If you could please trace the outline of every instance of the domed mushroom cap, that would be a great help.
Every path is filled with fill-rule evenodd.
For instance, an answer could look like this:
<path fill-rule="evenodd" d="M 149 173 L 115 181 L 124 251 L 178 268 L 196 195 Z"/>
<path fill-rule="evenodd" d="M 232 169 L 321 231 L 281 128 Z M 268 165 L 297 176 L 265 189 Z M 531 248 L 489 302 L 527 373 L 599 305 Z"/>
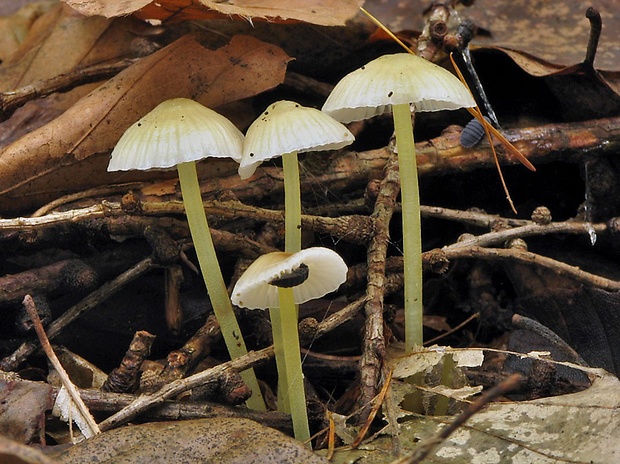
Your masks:
<path fill-rule="evenodd" d="M 243 147 L 243 154 L 239 169 L 239 173 L 242 179 L 250 177 L 261 163 L 272 158 L 296 151 L 298 152 L 332 150 L 339 149 L 350 144 L 354 141 L 354 137 L 346 127 L 326 114 L 314 108 L 305 107 L 295 102 L 283 100 L 270 105 L 251 125 L 248 129 Z"/>
<path fill-rule="evenodd" d="M 162 102 L 150 112 L 127 129 L 116 145 L 111 155 L 108 171 L 142 170 L 170 168 L 184 162 L 195 161 L 209 157 L 225 158 L 229 157 L 239 162 L 241 158 L 243 135 L 236 126 L 225 117 L 206 107 L 192 100 L 184 98 L 177 98 Z"/>
<path fill-rule="evenodd" d="M 475 106 L 475 102 L 466 87 L 450 72 L 418 56 L 406 53 L 398 53 L 379 57 L 347 75 L 336 85 L 321 109 L 338 121 L 345 122 L 366 119 L 390 111 L 393 104 L 412 104 L 415 111 L 430 111 L 449 110 Z"/>
<path fill-rule="evenodd" d="M 301 283 L 293 288 L 295 303 L 300 304 L 313 299 L 319 298 L 337 289 L 346 279 L 347 267 L 343 259 L 335 251 L 322 247 L 312 247 L 293 254 L 284 252 L 274 252 L 263 255 L 253 262 L 239 279 L 232 292 L 232 301 L 235 305 L 252 309 L 263 309 L 279 307 L 278 287 L 270 283 L 275 280 L 280 279 L 299 269 L 303 265 L 307 266 L 307 278 Z"/>

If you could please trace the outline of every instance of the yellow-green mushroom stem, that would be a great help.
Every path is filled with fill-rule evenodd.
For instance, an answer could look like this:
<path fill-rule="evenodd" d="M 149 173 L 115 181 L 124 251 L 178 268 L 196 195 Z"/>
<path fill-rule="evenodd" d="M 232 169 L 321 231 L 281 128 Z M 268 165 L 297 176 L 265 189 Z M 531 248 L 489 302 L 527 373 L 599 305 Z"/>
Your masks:
<path fill-rule="evenodd" d="M 420 204 L 417 167 L 411 112 L 409 103 L 393 105 L 392 109 L 398 155 L 400 183 L 401 187 L 402 221 L 404 280 L 405 347 L 406 353 L 412 353 L 415 346 L 422 346 L 423 340 L 423 312 L 422 289 L 423 280 L 421 234 Z"/>
<path fill-rule="evenodd" d="M 298 318 L 293 289 L 278 286 L 279 308 L 270 310 L 271 315 L 278 311 L 281 332 L 279 337 L 275 332 L 277 328 L 273 325 L 274 337 L 274 349 L 277 357 L 279 356 L 281 361 L 278 365 L 278 381 L 285 383 L 277 389 L 283 394 L 278 399 L 285 402 L 284 409 L 290 411 L 295 439 L 309 443 L 310 435 L 300 351 L 300 345 L 298 331 Z"/>
<path fill-rule="evenodd" d="M 297 150 L 282 155 L 285 201 L 285 252 L 295 253 L 301 250 L 301 198 L 298 157 Z M 278 410 L 287 413 L 291 413 L 289 391 L 289 385 L 287 379 L 287 367 L 283 356 L 278 356 L 276 350 L 276 361 L 279 374 L 278 389 Z M 270 311 L 274 341 L 274 347 L 277 351 L 278 342 L 284 344 L 282 338 L 285 332 L 278 310 Z M 295 304 L 294 309 L 296 316 L 298 313 L 298 309 Z"/>
<path fill-rule="evenodd" d="M 295 253 L 301 250 L 301 197 L 299 171 L 298 156 L 297 151 L 282 155 L 285 198 L 285 251 L 291 253 Z"/>
<path fill-rule="evenodd" d="M 177 167 L 184 205 L 192 239 L 203 277 L 215 315 L 220 326 L 222 335 L 230 355 L 233 359 L 248 353 L 222 276 L 203 205 L 195 163 L 191 161 L 178 164 Z M 256 377 L 252 368 L 239 373 L 243 380 L 252 391 L 252 395 L 246 402 L 251 409 L 258 410 L 266 410 L 264 400 Z"/>

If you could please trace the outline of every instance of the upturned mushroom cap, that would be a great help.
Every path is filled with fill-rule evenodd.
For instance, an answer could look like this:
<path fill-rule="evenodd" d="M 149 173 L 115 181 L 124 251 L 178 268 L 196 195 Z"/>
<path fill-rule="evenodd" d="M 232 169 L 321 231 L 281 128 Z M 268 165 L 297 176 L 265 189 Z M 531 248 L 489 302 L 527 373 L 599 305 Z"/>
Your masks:
<path fill-rule="evenodd" d="M 293 254 L 284 252 L 273 252 L 261 256 L 251 264 L 237 282 L 232 293 L 232 301 L 235 305 L 252 309 L 279 308 L 278 287 L 269 283 L 299 268 L 304 264 L 308 267 L 308 275 L 306 280 L 293 288 L 295 303 L 300 304 L 313 299 L 319 298 L 337 289 L 346 279 L 347 267 L 343 259 L 335 251 L 322 247 L 312 247 Z"/>
<path fill-rule="evenodd" d="M 116 145 L 111 155 L 108 171 L 142 170 L 171 168 L 183 162 L 195 161 L 209 157 L 225 158 L 229 157 L 239 162 L 241 158 L 243 135 L 229 120 L 212 110 L 192 100 L 183 97 L 164 101 L 127 129 Z"/>
<path fill-rule="evenodd" d="M 336 85 L 324 104 L 322 110 L 337 120 L 345 123 L 369 118 L 390 111 L 393 104 L 412 104 L 415 111 L 429 111 L 450 110 L 475 106 L 475 102 L 466 87 L 450 72 L 418 56 L 406 53 L 398 53 L 379 57 L 347 75 Z"/>
<path fill-rule="evenodd" d="M 243 154 L 239 169 L 239 174 L 243 180 L 250 177 L 261 163 L 272 158 L 295 151 L 299 152 L 331 150 L 339 149 L 350 144 L 354 141 L 354 137 L 346 127 L 326 114 L 314 108 L 305 107 L 295 102 L 283 100 L 272 104 L 252 123 L 247 132 L 243 147 Z"/>

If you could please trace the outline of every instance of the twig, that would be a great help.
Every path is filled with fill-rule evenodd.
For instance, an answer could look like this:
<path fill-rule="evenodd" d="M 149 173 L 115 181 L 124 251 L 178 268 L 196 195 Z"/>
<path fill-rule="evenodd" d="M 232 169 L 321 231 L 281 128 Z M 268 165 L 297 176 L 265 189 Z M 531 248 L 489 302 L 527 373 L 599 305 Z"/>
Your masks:
<path fill-rule="evenodd" d="M 474 313 L 469 317 L 456 326 L 449 330 L 431 339 L 424 342 L 424 346 L 428 346 L 432 345 L 439 340 L 451 334 L 456 332 L 466 325 L 470 322 L 479 317 L 480 317 L 480 313 Z"/>
<path fill-rule="evenodd" d="M 104 201 L 93 206 L 62 212 L 52 212 L 44 216 L 31 217 L 27 218 L 0 219 L 0 230 L 8 231 L 34 229 L 42 228 L 64 223 L 71 223 L 107 217 L 122 217 L 127 215 L 119 202 Z M 362 244 L 368 242 L 372 233 L 372 221 L 365 216 L 357 215 L 343 215 L 335 218 L 307 215 L 302 215 L 302 225 L 317 232 L 329 234 L 349 242 Z M 244 204 L 239 201 L 203 201 L 206 213 L 229 219 L 245 218 L 267 222 L 284 223 L 284 215 L 282 211 L 271 210 Z M 184 207 L 182 201 L 171 201 L 169 202 L 147 202 L 141 203 L 141 215 L 148 216 L 155 216 L 184 214 Z"/>
<path fill-rule="evenodd" d="M 371 400 L 377 395 L 380 387 L 380 377 L 386 350 L 386 345 L 384 333 L 383 307 L 385 283 L 386 279 L 385 271 L 387 251 L 389 240 L 389 226 L 396 204 L 396 199 L 400 190 L 398 170 L 398 165 L 394 156 L 387 165 L 372 217 L 375 223 L 375 233 L 369 245 L 367 253 L 368 279 L 365 309 L 366 318 L 363 341 L 362 357 L 360 364 L 360 377 L 361 390 L 358 404 L 371 404 Z M 360 422 L 364 422 L 370 413 L 370 408 L 364 408 L 359 418 Z"/>
<path fill-rule="evenodd" d="M 91 289 L 97 284 L 98 274 L 94 269 L 84 262 L 78 259 L 67 259 L 34 269 L 27 270 L 23 272 L 0 277 L 0 303 L 20 302 L 26 294 L 37 295 L 55 293 L 69 293 L 75 291 L 82 291 Z"/>
<path fill-rule="evenodd" d="M 134 336 L 125 355 L 122 360 L 120 366 L 111 371 L 101 388 L 101 390 L 108 392 L 126 393 L 135 391 L 139 385 L 142 362 L 149 356 L 155 336 L 146 331 L 137 331 Z"/>
<path fill-rule="evenodd" d="M 112 77 L 128 67 L 137 60 L 127 59 L 111 64 L 95 65 L 75 70 L 69 73 L 59 75 L 46 80 L 36 82 L 16 90 L 8 92 L 0 93 L 0 110 L 1 120 L 6 120 L 18 108 L 27 102 L 31 100 L 49 95 L 53 93 L 67 91 L 79 85 L 102 80 Z"/>
<path fill-rule="evenodd" d="M 245 408 L 234 407 L 206 401 L 184 401 L 166 401 L 158 407 L 144 414 L 145 419 L 161 421 L 183 420 L 218 417 L 241 418 L 247 418 L 292 435 L 292 429 L 288 415 L 274 411 L 260 412 Z M 81 398 L 92 412 L 104 415 L 110 415 L 129 405 L 138 397 L 134 394 L 104 392 L 99 389 L 78 389 Z M 0 381 L 8 382 L 9 388 L 14 383 L 24 383 L 34 388 L 39 388 L 41 383 L 23 379 L 13 374 L 0 372 Z M 55 401 L 60 391 L 60 387 L 51 387 L 51 402 Z"/>
<path fill-rule="evenodd" d="M 99 428 L 90 412 L 82 400 L 76 387 L 71 380 L 56 355 L 51 345 L 39 318 L 35 304 L 31 296 L 26 294 L 23 301 L 25 308 L 33 323 L 34 328 L 42 347 L 50 362 L 59 375 L 63 385 L 85 421 L 89 429 L 88 431 L 82 430 L 85 436 L 100 434 Z"/>
<path fill-rule="evenodd" d="M 484 259 L 489 261 L 493 260 L 517 262 L 527 265 L 546 268 L 554 272 L 559 275 L 567 277 L 585 285 L 596 287 L 609 291 L 620 291 L 620 282 L 609 279 L 583 271 L 578 267 L 569 265 L 565 263 L 543 256 L 530 252 L 514 248 L 510 249 L 488 249 L 475 246 L 459 247 L 454 248 L 448 247 L 444 252 L 447 259 L 466 258 Z"/>
<path fill-rule="evenodd" d="M 579 221 L 568 221 L 564 222 L 558 222 L 542 225 L 531 223 L 522 226 L 484 234 L 443 247 L 443 251 L 447 252 L 461 248 L 469 248 L 475 246 L 483 247 L 502 244 L 510 239 L 561 233 L 580 234 L 588 234 L 589 230 L 594 230 L 597 234 L 601 234 L 607 231 L 607 224 L 591 224 Z"/>
<path fill-rule="evenodd" d="M 177 379 L 184 377 L 188 371 L 196 366 L 200 360 L 207 356 L 211 351 L 213 345 L 222 339 L 220 327 L 214 315 L 210 315 L 198 331 L 181 347 L 169 353 L 162 371 L 158 376 L 148 379 L 148 383 L 143 377 L 141 388 L 143 392 L 147 393 L 159 390 L 163 385 Z"/>
<path fill-rule="evenodd" d="M 74 202 L 78 200 L 99 196 L 100 197 L 126 192 L 131 189 L 139 188 L 144 184 L 141 182 L 131 182 L 133 183 L 119 184 L 97 187 L 89 189 L 63 196 L 41 207 L 34 212 L 30 217 L 40 217 L 48 214 L 60 206 Z"/>
<path fill-rule="evenodd" d="M 427 206 L 421 205 L 421 216 L 429 218 L 434 218 L 453 221 L 474 226 L 490 229 L 497 223 L 505 224 L 506 226 L 515 227 L 531 224 L 532 222 L 524 219 L 508 218 L 497 215 L 477 211 L 465 210 L 457 210 L 448 208 L 432 206 Z"/>
<path fill-rule="evenodd" d="M 109 430 L 130 421 L 145 410 L 161 404 L 166 400 L 173 398 L 185 391 L 215 380 L 230 371 L 240 372 L 260 363 L 268 360 L 274 356 L 274 352 L 273 345 L 258 351 L 251 351 L 244 355 L 209 369 L 200 372 L 186 378 L 177 380 L 170 383 L 165 386 L 156 393 L 149 395 L 143 395 L 139 397 L 129 405 L 123 409 L 99 424 L 100 429 L 103 431 Z"/>
<path fill-rule="evenodd" d="M 386 395 L 391 384 L 393 369 L 391 369 L 383 383 L 383 387 L 375 399 L 374 404 L 364 424 L 361 428 L 355 440 L 350 444 L 351 448 L 355 449 L 360 445 L 367 433 L 372 423 L 383 403 Z"/>

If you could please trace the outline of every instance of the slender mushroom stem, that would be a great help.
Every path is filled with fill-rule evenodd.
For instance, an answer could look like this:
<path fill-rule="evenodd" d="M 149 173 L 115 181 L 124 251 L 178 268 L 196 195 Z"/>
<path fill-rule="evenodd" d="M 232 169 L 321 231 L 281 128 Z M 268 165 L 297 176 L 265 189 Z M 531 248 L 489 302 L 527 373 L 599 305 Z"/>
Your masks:
<path fill-rule="evenodd" d="M 289 384 L 286 366 L 284 359 L 284 352 L 285 348 L 280 309 L 276 308 L 270 308 L 270 319 L 272 327 L 272 334 L 275 353 L 275 358 L 278 375 L 277 394 L 277 407 L 279 412 L 290 414 L 291 408 L 288 384 Z"/>
<path fill-rule="evenodd" d="M 407 102 L 406 104 L 394 104 L 392 108 L 398 154 L 401 191 L 404 276 L 405 345 L 405 353 L 412 353 L 415 346 L 422 346 L 423 340 L 422 263 L 420 204 L 416 157 L 410 106 Z"/>
<path fill-rule="evenodd" d="M 285 201 L 285 251 L 291 253 L 295 253 L 301 250 L 301 199 L 298 157 L 297 151 L 282 155 L 284 183 Z"/>
<path fill-rule="evenodd" d="M 285 252 L 295 253 L 301 250 L 301 197 L 299 173 L 298 152 L 294 151 L 282 155 L 285 201 Z M 295 402 L 288 393 L 288 381 L 285 376 L 281 381 L 279 376 L 278 389 L 278 410 L 282 412 L 291 413 L 292 402 Z M 277 337 L 284 342 L 282 337 L 286 337 L 286 328 L 282 324 L 282 319 L 278 313 L 275 317 L 271 317 L 272 329 L 275 346 Z M 283 359 L 276 356 L 276 361 L 278 372 L 282 371 L 286 375 L 288 370 Z M 287 345 L 283 344 L 283 350 L 289 349 Z M 298 308 L 295 304 L 295 314 L 298 314 Z M 303 404 L 305 409 L 305 400 Z"/>
<path fill-rule="evenodd" d="M 205 284 L 207 288 L 214 312 L 220 326 L 221 332 L 232 359 L 245 355 L 247 351 L 232 305 L 220 268 L 203 206 L 195 163 L 191 162 L 177 164 L 178 174 L 187 218 L 195 249 Z M 252 391 L 252 395 L 247 402 L 249 407 L 256 410 L 266 410 L 265 405 L 257 379 L 253 370 L 249 369 L 240 373 L 243 380 Z"/>
<path fill-rule="evenodd" d="M 298 318 L 293 289 L 289 288 L 278 287 L 279 309 L 272 311 L 278 311 L 282 330 L 280 340 L 274 335 L 274 347 L 276 356 L 281 353 L 283 358 L 281 363 L 277 366 L 279 370 L 278 374 L 279 382 L 285 381 L 286 385 L 278 389 L 283 392 L 281 400 L 288 400 L 289 404 L 295 438 L 300 441 L 305 442 L 310 440 L 310 434 L 308 421 L 306 401 L 300 352 L 300 347 L 298 327 Z M 276 342 L 281 342 L 282 346 L 278 347 Z M 285 372 L 279 372 L 281 367 Z"/>

